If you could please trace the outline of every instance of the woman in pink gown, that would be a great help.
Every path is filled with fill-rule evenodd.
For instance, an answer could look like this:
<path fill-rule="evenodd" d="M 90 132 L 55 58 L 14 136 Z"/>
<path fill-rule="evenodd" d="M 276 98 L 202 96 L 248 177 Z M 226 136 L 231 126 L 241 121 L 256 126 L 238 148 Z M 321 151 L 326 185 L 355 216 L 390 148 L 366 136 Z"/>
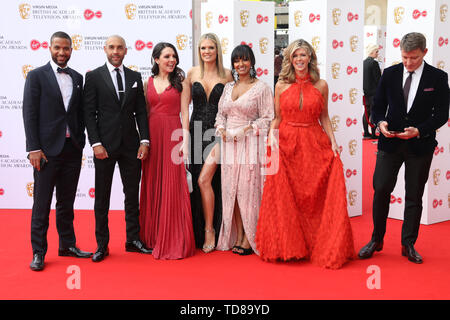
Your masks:
<path fill-rule="evenodd" d="M 222 136 L 221 159 L 222 201 L 223 207 L 222 222 L 217 246 L 217 250 L 228 250 L 232 248 L 233 252 L 242 255 L 247 255 L 253 252 L 257 253 L 255 241 L 256 226 L 262 194 L 263 181 L 262 166 L 264 159 L 264 142 L 270 123 L 274 116 L 273 99 L 271 88 L 263 81 L 256 79 L 256 73 L 254 69 L 255 59 L 250 47 L 246 45 L 239 45 L 232 51 L 232 73 L 237 81 L 227 83 L 219 102 L 215 125 L 218 133 Z"/>
<path fill-rule="evenodd" d="M 149 118 L 150 138 L 150 150 L 149 157 L 142 163 L 143 171 L 141 185 L 140 210 L 141 238 L 148 247 L 153 248 L 153 256 L 157 259 L 179 259 L 192 256 L 195 251 L 190 201 L 185 168 L 183 161 L 188 157 L 189 131 L 188 113 L 189 93 L 182 70 L 177 67 L 179 60 L 177 52 L 174 46 L 168 43 L 158 43 L 153 50 L 152 57 L 154 61 L 152 71 L 153 75 L 145 86 Z"/>

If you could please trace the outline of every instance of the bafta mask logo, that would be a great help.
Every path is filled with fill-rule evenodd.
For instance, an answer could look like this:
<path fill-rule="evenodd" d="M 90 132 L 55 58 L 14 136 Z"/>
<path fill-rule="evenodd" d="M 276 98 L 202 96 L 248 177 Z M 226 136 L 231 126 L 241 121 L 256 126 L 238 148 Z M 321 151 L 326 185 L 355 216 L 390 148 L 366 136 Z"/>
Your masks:
<path fill-rule="evenodd" d="M 29 197 L 33 197 L 34 191 L 34 183 L 32 182 L 30 182 L 26 184 L 26 190 Z"/>
<path fill-rule="evenodd" d="M 242 27 L 247 27 L 249 22 L 249 11 L 247 10 L 241 10 L 240 13 L 240 22 Z"/>
<path fill-rule="evenodd" d="M 259 46 L 261 54 L 266 54 L 268 51 L 269 42 L 268 38 L 264 37 L 259 39 Z"/>
<path fill-rule="evenodd" d="M 317 55 L 318 51 L 319 53 L 320 45 L 320 37 L 318 36 L 314 36 L 312 39 L 311 44 Z"/>
<path fill-rule="evenodd" d="M 450 210 L 450 192 L 448 195 L 448 206 Z"/>
<path fill-rule="evenodd" d="M 332 14 L 333 24 L 335 25 L 339 25 L 341 16 L 341 9 L 337 8 L 335 8 L 332 10 Z"/>
<path fill-rule="evenodd" d="M 396 24 L 401 24 L 403 21 L 404 16 L 405 12 L 405 11 L 404 7 L 398 7 L 394 8 L 394 20 Z"/>
<path fill-rule="evenodd" d="M 19 5 L 19 12 L 22 19 L 29 19 L 31 14 L 31 6 L 29 4 L 23 3 Z"/>
<path fill-rule="evenodd" d="M 400 63 L 400 61 L 393 61 L 391 65 L 391 66 L 396 65 Z"/>
<path fill-rule="evenodd" d="M 139 72 L 139 68 L 135 65 L 129 65 L 128 68 L 134 71 Z"/>
<path fill-rule="evenodd" d="M 331 124 L 333 132 L 337 132 L 339 130 L 339 126 L 340 118 L 338 115 L 336 115 L 331 118 Z"/>
<path fill-rule="evenodd" d="M 438 60 L 436 67 L 439 69 L 444 70 L 445 68 L 445 62 L 441 60 L 439 62 Z"/>
<path fill-rule="evenodd" d="M 205 18 L 207 28 L 211 28 L 213 17 L 213 16 L 212 12 L 208 11 L 207 13 L 206 11 Z"/>
<path fill-rule="evenodd" d="M 303 16 L 302 11 L 298 10 L 294 12 L 294 22 L 296 27 L 299 27 L 301 25 L 302 19 Z"/>
<path fill-rule="evenodd" d="M 350 37 L 350 48 L 352 52 L 356 52 L 358 45 L 358 37 L 355 35 L 354 35 Z"/>
<path fill-rule="evenodd" d="M 440 6 L 440 20 L 441 22 L 445 22 L 447 18 L 448 10 L 448 5 L 446 4 L 444 4 Z"/>
<path fill-rule="evenodd" d="M 30 71 L 34 69 L 33 68 L 31 65 L 23 65 L 22 68 L 22 74 L 25 79 L 26 79 L 27 76 Z"/>
<path fill-rule="evenodd" d="M 349 91 L 349 95 L 350 103 L 352 104 L 356 104 L 357 93 L 358 93 L 357 89 L 355 88 L 351 88 Z"/>
<path fill-rule="evenodd" d="M 348 193 L 348 198 L 350 206 L 355 206 L 358 193 L 354 190 L 350 190 Z"/>
<path fill-rule="evenodd" d="M 435 169 L 433 172 L 433 182 L 435 186 L 436 184 L 436 187 L 439 183 L 439 178 L 441 174 L 441 173 L 440 169 Z"/>
<path fill-rule="evenodd" d="M 128 20 L 134 20 L 136 16 L 137 8 L 135 4 L 126 4 L 125 7 L 125 13 Z"/>
<path fill-rule="evenodd" d="M 222 54 L 227 54 L 228 52 L 229 39 L 225 37 L 226 38 L 222 38 L 221 42 Z"/>
<path fill-rule="evenodd" d="M 349 152 L 352 156 L 356 155 L 357 141 L 355 139 L 351 139 L 353 140 L 350 140 L 348 144 L 349 148 Z"/>
<path fill-rule="evenodd" d="M 81 49 L 83 39 L 81 35 L 76 34 L 71 36 L 73 49 L 78 51 L 79 50 Z"/>
<path fill-rule="evenodd" d="M 176 36 L 176 41 L 177 47 L 179 50 L 183 50 L 187 47 L 188 41 L 188 37 L 186 35 L 182 34 Z"/>
<path fill-rule="evenodd" d="M 332 63 L 331 68 L 332 74 L 332 78 L 335 79 L 339 79 L 340 68 L 341 68 L 340 64 L 338 63 Z"/>

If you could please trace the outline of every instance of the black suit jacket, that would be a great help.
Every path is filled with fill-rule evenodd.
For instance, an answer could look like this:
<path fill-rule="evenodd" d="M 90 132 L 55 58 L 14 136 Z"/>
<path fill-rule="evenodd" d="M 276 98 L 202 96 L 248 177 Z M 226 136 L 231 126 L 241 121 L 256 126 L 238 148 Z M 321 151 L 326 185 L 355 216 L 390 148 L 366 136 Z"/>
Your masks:
<path fill-rule="evenodd" d="M 375 94 L 378 83 L 381 77 L 381 71 L 378 63 L 375 59 L 371 57 L 367 57 L 363 62 L 363 90 L 369 105 L 373 105 L 373 98 Z"/>
<path fill-rule="evenodd" d="M 141 74 L 124 67 L 125 81 L 125 92 L 122 104 L 120 104 L 117 94 L 108 69 L 106 64 L 86 74 L 84 93 L 84 114 L 89 141 L 91 145 L 100 142 L 105 147 L 108 152 L 115 152 L 124 141 L 123 147 L 137 151 L 141 139 L 149 139 L 148 123 L 145 98 L 143 91 L 143 86 Z"/>
<path fill-rule="evenodd" d="M 419 137 L 417 137 L 407 140 L 409 152 L 419 155 L 433 151 L 437 144 L 435 138 L 437 129 L 447 122 L 449 115 L 449 92 L 448 77 L 447 73 L 432 66 L 425 62 L 423 71 L 415 98 L 409 112 L 407 112 L 407 106 L 405 105 L 403 91 L 403 64 L 398 64 L 385 69 L 378 85 L 374 101 L 374 107 L 372 111 L 372 118 L 375 124 L 384 120 L 388 122 L 388 129 L 392 131 L 398 130 L 402 131 L 406 127 L 416 127 L 419 131 Z M 378 141 L 378 149 L 388 152 L 394 152 L 403 141 L 398 138 L 387 138 L 381 135 Z"/>
<path fill-rule="evenodd" d="M 64 146 L 66 137 L 66 128 L 68 125 L 71 137 L 75 145 L 81 150 L 84 148 L 85 142 L 83 110 L 82 102 L 83 84 L 83 76 L 71 68 L 69 70 L 73 83 L 73 90 L 67 112 L 64 106 L 62 95 L 55 74 L 49 62 L 47 64 L 29 72 L 27 76 L 24 89 L 23 108 L 23 116 L 26 139 L 26 151 L 41 150 L 48 156 L 56 156 L 61 152 Z"/>

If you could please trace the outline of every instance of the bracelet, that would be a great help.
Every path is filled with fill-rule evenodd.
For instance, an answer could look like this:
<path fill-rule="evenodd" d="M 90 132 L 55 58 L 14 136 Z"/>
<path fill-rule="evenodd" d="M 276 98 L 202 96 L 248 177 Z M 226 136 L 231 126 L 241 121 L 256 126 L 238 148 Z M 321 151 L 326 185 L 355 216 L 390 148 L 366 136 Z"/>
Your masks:
<path fill-rule="evenodd" d="M 147 142 L 141 142 L 140 144 L 144 146 L 145 146 L 149 147 L 149 143 Z"/>

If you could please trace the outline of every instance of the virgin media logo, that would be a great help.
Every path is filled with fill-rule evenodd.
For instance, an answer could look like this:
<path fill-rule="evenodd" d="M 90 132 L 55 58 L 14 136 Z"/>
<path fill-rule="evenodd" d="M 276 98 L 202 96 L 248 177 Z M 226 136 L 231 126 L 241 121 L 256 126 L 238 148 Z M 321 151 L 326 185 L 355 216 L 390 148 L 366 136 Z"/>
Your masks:
<path fill-rule="evenodd" d="M 30 43 L 30 48 L 35 51 L 39 49 L 41 47 L 45 49 L 47 49 L 49 46 L 47 41 L 45 41 L 41 43 L 37 40 L 32 40 Z"/>
<path fill-rule="evenodd" d="M 90 188 L 88 193 L 91 198 L 95 198 L 95 188 Z"/>
<path fill-rule="evenodd" d="M 3 196 L 4 194 L 4 189 L 2 188 L 0 188 L 0 196 Z"/>
<path fill-rule="evenodd" d="M 223 16 L 221 13 L 218 18 L 219 22 L 219 24 L 222 24 L 224 22 L 228 22 L 228 16 Z"/>
<path fill-rule="evenodd" d="M 448 38 L 439 37 L 438 43 L 441 48 L 444 44 L 447 45 L 448 45 Z"/>
<path fill-rule="evenodd" d="M 447 170 L 446 175 L 446 179 L 449 180 L 450 180 L 450 170 Z"/>
<path fill-rule="evenodd" d="M 351 12 L 349 12 L 347 16 L 347 20 L 350 22 L 354 20 L 355 20 L 355 21 L 359 19 L 359 15 L 358 14 L 354 14 Z"/>
<path fill-rule="evenodd" d="M 264 22 L 268 22 L 269 20 L 268 16 L 264 16 L 260 14 L 258 14 L 256 18 L 257 23 L 260 24 Z"/>
<path fill-rule="evenodd" d="M 252 43 L 247 43 L 244 41 L 243 41 L 239 44 L 244 45 L 248 45 L 251 49 L 252 47 Z"/>
<path fill-rule="evenodd" d="M 422 15 L 422 17 L 426 17 L 427 16 L 427 12 L 426 10 L 422 11 L 422 12 L 417 9 L 415 9 L 412 14 L 413 18 L 416 19 L 420 18 Z"/>
<path fill-rule="evenodd" d="M 100 18 L 102 17 L 102 13 L 101 11 L 97 11 L 95 12 L 89 9 L 86 9 L 84 12 L 84 17 L 86 20 L 90 20 L 94 18 L 95 17 Z"/>
<path fill-rule="evenodd" d="M 0 131 L 0 139 L 2 136 L 2 131 Z"/>
<path fill-rule="evenodd" d="M 353 175 L 355 176 L 357 175 L 357 171 L 356 169 L 352 170 L 351 169 L 347 169 L 346 172 L 346 177 L 349 178 Z"/>
<path fill-rule="evenodd" d="M 442 206 L 443 202 L 441 198 L 440 200 L 434 199 L 433 202 L 432 207 L 433 205 L 434 210 L 435 209 L 439 206 Z"/>
<path fill-rule="evenodd" d="M 350 127 L 352 124 L 355 125 L 357 124 L 357 120 L 356 118 L 352 120 L 351 118 L 347 118 L 346 123 L 347 127 Z"/>
<path fill-rule="evenodd" d="M 339 47 L 343 47 L 343 43 L 344 45 L 343 41 L 333 40 L 332 45 L 333 49 L 337 49 Z"/>
<path fill-rule="evenodd" d="M 401 204 L 402 202 L 402 198 L 398 197 L 398 199 L 395 195 L 391 195 L 390 199 L 390 203 L 392 204 L 397 202 L 397 203 Z"/>
<path fill-rule="evenodd" d="M 436 155 L 436 156 L 440 153 L 444 153 L 444 148 L 442 147 L 439 148 L 437 145 L 435 148 L 434 155 Z"/>
<path fill-rule="evenodd" d="M 341 100 L 342 102 L 343 98 L 343 94 L 341 94 L 333 93 L 332 96 L 332 101 L 335 102 L 338 100 Z"/>
<path fill-rule="evenodd" d="M 311 13 L 309 16 L 309 20 L 312 24 L 315 20 L 320 21 L 320 14 L 314 15 L 316 14 Z"/>
<path fill-rule="evenodd" d="M 153 42 L 150 41 L 146 43 L 145 42 L 141 40 L 137 40 L 135 43 L 135 46 L 136 50 L 140 51 L 146 48 L 151 49 L 153 48 Z"/>
<path fill-rule="evenodd" d="M 358 69 L 357 71 L 357 67 L 353 67 L 349 66 L 347 68 L 347 74 L 350 75 L 354 72 L 355 73 L 357 73 Z"/>
<path fill-rule="evenodd" d="M 264 75 L 268 75 L 268 69 L 257 68 L 256 72 L 258 77 L 261 77 L 264 73 Z"/>
<path fill-rule="evenodd" d="M 395 48 L 399 47 L 400 43 L 400 39 L 396 38 L 393 40 L 393 45 Z"/>

